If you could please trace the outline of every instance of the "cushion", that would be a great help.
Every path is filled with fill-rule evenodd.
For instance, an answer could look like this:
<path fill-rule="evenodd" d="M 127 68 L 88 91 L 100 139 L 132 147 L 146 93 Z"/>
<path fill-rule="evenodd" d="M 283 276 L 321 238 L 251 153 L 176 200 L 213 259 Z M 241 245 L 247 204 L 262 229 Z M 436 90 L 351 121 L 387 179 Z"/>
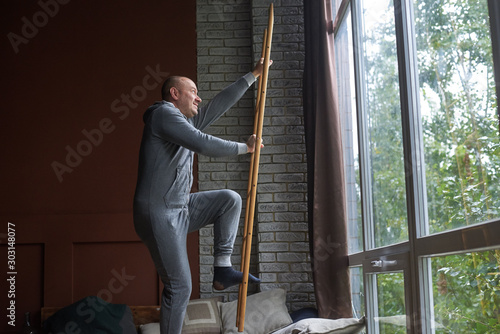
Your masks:
<path fill-rule="evenodd" d="M 140 332 L 142 334 L 159 334 L 160 332 L 159 323 L 147 323 L 149 324 L 144 324 L 139 326 Z"/>
<path fill-rule="evenodd" d="M 305 319 L 284 328 L 273 333 L 274 334 L 357 334 L 365 327 L 365 319 L 363 316 L 361 319 L 351 318 L 344 318 L 332 320 L 333 319 L 315 318 Z"/>
<path fill-rule="evenodd" d="M 222 301 L 224 297 L 219 297 L 191 300 L 189 301 L 186 312 L 183 325 L 182 334 L 221 334 L 221 323 L 218 303 Z M 160 334 L 159 323 L 152 323 L 150 324 L 141 325 L 140 328 L 142 334 Z"/>
<path fill-rule="evenodd" d="M 314 308 L 303 308 L 293 312 L 290 314 L 293 321 L 295 323 L 301 320 L 311 318 L 317 318 L 319 317 L 318 312 L 318 310 Z"/>
<path fill-rule="evenodd" d="M 246 305 L 244 329 L 244 333 L 253 334 L 267 334 L 293 323 L 286 307 L 286 292 L 282 289 L 275 289 L 254 294 L 247 297 Z M 236 324 L 236 319 L 238 300 L 221 304 L 221 315 L 223 330 L 223 334 L 235 334 L 239 333 Z"/>
<path fill-rule="evenodd" d="M 61 333 L 71 332 L 92 333 L 129 334 L 136 333 L 135 327 L 131 310 L 127 305 L 121 304 L 114 304 L 108 303 L 100 298 L 95 296 L 89 296 L 59 310 L 47 319 L 42 326 L 45 332 Z"/>

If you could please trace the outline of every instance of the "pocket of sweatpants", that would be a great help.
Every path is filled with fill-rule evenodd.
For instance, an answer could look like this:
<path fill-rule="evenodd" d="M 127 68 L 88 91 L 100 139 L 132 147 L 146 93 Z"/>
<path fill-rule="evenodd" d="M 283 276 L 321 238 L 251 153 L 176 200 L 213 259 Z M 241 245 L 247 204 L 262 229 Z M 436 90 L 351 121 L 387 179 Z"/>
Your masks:
<path fill-rule="evenodd" d="M 183 208 L 188 203 L 189 195 L 191 180 L 191 175 L 189 169 L 177 168 L 176 173 L 176 177 L 172 185 L 165 195 L 164 200 L 166 207 L 170 209 Z"/>

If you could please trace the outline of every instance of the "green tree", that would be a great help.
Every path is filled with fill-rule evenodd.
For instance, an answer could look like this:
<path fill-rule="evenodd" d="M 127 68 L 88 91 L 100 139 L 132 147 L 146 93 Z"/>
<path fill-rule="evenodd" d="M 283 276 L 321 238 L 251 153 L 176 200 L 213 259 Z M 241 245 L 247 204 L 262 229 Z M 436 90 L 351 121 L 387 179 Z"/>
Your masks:
<path fill-rule="evenodd" d="M 486 221 L 500 216 L 500 184 L 498 180 L 500 173 L 500 143 L 498 132 L 496 114 L 496 103 L 488 12 L 486 1 L 457 0 L 415 1 L 416 32 L 421 100 L 421 106 L 426 110 L 423 119 L 426 169 L 429 205 L 430 232 L 437 232 Z"/>

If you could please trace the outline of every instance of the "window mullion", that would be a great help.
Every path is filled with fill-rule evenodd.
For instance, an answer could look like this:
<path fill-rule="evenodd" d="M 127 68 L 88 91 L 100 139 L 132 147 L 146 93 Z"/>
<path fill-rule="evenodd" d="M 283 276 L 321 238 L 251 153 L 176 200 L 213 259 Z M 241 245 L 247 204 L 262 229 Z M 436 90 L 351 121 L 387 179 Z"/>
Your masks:
<path fill-rule="evenodd" d="M 410 279 L 406 283 L 407 291 L 410 295 L 407 312 L 412 318 L 412 328 L 416 333 L 423 332 L 421 321 L 421 313 L 424 309 L 421 298 L 426 291 L 420 290 L 421 279 L 427 279 L 419 274 L 418 260 L 415 255 L 415 247 L 416 239 L 425 233 L 428 229 L 426 209 L 426 193 L 422 129 L 418 98 L 418 75 L 416 59 L 416 48 L 413 27 L 412 0 L 394 0 L 400 90 L 404 159 L 405 167 L 408 222 L 408 239 L 410 247 L 409 262 L 410 275 L 406 276 Z"/>
<path fill-rule="evenodd" d="M 377 292 L 377 276 L 374 274 L 365 274 L 365 279 L 367 284 L 365 286 L 365 293 L 367 297 L 366 310 L 368 319 L 375 319 L 379 317 L 378 309 L 377 304 L 378 297 Z M 367 332 L 370 333 L 379 334 L 379 329 L 376 325 L 374 321 L 367 321 Z"/>

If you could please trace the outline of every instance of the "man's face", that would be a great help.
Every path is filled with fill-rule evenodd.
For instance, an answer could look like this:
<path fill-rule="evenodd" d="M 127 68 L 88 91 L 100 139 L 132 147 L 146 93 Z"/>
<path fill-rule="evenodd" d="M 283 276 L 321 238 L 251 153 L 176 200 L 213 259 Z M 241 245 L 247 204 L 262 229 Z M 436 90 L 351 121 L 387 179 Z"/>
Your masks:
<path fill-rule="evenodd" d="M 175 102 L 176 107 L 188 118 L 195 117 L 198 113 L 198 105 L 202 100 L 197 94 L 198 92 L 196 86 L 193 81 L 187 78 L 182 78 L 177 88 L 178 92 L 178 98 Z"/>

